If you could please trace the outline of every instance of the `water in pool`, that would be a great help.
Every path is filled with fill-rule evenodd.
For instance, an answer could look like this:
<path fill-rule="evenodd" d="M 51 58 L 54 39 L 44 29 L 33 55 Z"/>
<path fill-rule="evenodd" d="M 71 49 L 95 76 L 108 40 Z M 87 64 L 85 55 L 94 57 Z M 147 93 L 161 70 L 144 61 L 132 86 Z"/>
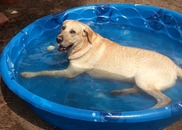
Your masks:
<path fill-rule="evenodd" d="M 59 70 L 67 68 L 69 62 L 66 53 L 60 53 L 57 49 L 50 51 L 47 50 L 47 46 L 52 45 L 56 46 L 55 40 L 59 30 L 50 33 L 46 33 L 41 37 L 35 39 L 31 41 L 29 45 L 23 50 L 21 55 L 17 60 L 16 69 L 18 82 L 31 92 L 44 98 L 51 101 L 61 104 L 78 108 L 85 109 L 104 111 L 127 111 L 142 110 L 147 109 L 151 107 L 156 103 L 155 99 L 143 93 L 140 93 L 128 95 L 115 96 L 109 95 L 112 90 L 132 87 L 134 85 L 132 83 L 128 83 L 116 81 L 96 79 L 84 74 L 71 79 L 59 77 L 38 77 L 30 79 L 22 78 L 19 74 L 20 72 L 29 71 L 54 70 Z M 148 49 L 159 52 L 170 57 L 173 61 L 179 65 L 182 65 L 182 53 L 180 52 L 182 49 L 182 42 L 173 40 L 164 35 L 149 30 L 143 29 L 143 30 L 127 26 L 123 26 L 109 23 L 102 24 L 92 23 L 88 23 L 91 28 L 95 31 L 103 36 L 108 38 L 122 45 L 129 46 L 138 47 Z M 172 99 L 172 103 L 179 102 L 182 98 L 182 93 L 181 95 L 182 87 L 182 82 L 178 80 L 178 81 L 174 87 L 163 92 L 167 95 Z"/>

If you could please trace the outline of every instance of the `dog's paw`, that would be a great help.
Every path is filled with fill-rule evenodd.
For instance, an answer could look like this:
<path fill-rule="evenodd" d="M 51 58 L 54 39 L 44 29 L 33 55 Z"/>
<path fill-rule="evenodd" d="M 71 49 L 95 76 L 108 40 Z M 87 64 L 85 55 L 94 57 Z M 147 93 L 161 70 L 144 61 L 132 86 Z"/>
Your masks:
<path fill-rule="evenodd" d="M 35 72 L 22 72 L 20 75 L 23 77 L 27 78 L 31 78 L 36 76 Z"/>

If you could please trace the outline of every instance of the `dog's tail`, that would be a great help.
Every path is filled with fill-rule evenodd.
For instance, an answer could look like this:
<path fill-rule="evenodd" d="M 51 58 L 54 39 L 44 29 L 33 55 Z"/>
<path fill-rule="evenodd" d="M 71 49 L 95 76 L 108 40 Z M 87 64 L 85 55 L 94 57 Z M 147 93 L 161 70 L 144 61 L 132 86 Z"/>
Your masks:
<path fill-rule="evenodd" d="M 182 68 L 181 68 L 177 66 L 177 74 L 180 79 L 182 79 Z"/>

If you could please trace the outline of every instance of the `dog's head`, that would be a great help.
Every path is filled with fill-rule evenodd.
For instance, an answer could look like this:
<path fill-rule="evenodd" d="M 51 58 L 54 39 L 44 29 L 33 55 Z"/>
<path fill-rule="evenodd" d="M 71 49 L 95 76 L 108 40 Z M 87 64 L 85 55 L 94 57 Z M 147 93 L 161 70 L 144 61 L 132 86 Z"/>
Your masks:
<path fill-rule="evenodd" d="M 93 33 L 92 29 L 88 26 L 80 22 L 73 20 L 67 20 L 63 22 L 62 27 L 60 33 L 57 37 L 57 42 L 59 46 L 59 51 L 61 51 L 63 52 L 71 49 L 79 45 L 80 44 L 82 44 L 87 43 L 92 44 L 92 39 Z"/>

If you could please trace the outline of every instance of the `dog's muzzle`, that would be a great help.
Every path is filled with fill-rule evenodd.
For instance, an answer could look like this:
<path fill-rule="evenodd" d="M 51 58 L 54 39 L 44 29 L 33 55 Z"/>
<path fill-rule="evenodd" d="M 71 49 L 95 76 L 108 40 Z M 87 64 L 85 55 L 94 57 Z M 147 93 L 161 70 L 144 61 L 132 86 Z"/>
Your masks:
<path fill-rule="evenodd" d="M 63 42 L 63 36 L 58 36 L 56 39 L 56 40 L 58 44 L 58 50 L 62 52 L 66 52 L 68 50 L 72 47 L 72 44 L 66 47 L 60 44 Z"/>
<path fill-rule="evenodd" d="M 57 43 L 62 43 L 63 41 L 63 36 L 58 36 L 56 39 Z"/>

